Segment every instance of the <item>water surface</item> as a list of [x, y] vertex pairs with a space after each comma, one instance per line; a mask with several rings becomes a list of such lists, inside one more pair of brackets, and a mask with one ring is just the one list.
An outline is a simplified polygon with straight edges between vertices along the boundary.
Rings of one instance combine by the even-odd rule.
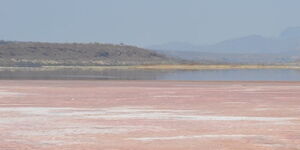
[[170, 71], [160, 70], [108, 70], [96, 71], [70, 70], [48, 71], [8, 71], [0, 71], [0, 79], [4, 80], [8, 79], [15, 80], [172, 80], [195, 81], [300, 81], [300, 70], [284, 69], [243, 69], [221, 70], [209, 70], [187, 71], [174, 70]]

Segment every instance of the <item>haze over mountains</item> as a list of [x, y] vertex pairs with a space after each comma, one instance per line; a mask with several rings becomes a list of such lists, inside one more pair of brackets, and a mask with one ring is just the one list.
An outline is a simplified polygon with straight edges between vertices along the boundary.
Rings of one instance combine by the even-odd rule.
[[156, 45], [148, 47], [150, 49], [155, 50], [162, 53], [172, 55], [181, 58], [198, 61], [204, 62], [215, 63], [231, 63], [264, 64], [285, 63], [289, 63], [297, 61], [300, 57], [300, 27], [293, 27], [287, 29], [281, 33], [278, 37], [265, 37], [258, 35], [252, 35], [234, 39], [226, 40], [215, 44], [209, 45], [204, 45], [200, 46], [187, 43], [177, 42], [168, 43], [160, 45]]

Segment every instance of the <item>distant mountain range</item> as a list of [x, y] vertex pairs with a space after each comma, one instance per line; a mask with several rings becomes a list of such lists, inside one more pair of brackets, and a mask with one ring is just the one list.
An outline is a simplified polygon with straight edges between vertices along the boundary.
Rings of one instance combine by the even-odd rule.
[[257, 35], [252, 35], [234, 39], [226, 40], [215, 44], [209, 45], [204, 45], [200, 46], [187, 43], [178, 42], [174, 42], [158, 45], [151, 46], [146, 48], [166, 54], [181, 58], [198, 61], [204, 62], [225, 63], [249, 63], [253, 64], [257, 63], [261, 64], [290, 63], [299, 60], [300, 56], [300, 27], [292, 27], [294, 28], [289, 28], [282, 32], [279, 37], [270, 38]]
[[170, 64], [178, 61], [163, 54], [160, 54], [156, 52], [133, 46], [123, 45], [104, 44], [96, 43], [83, 44], [79, 43], [52, 43], [30, 42], [14, 42], [0, 41], [0, 66], [14, 66], [29, 67], [50, 65], [51, 66], [60, 66], [77, 65], [81, 66], [90, 65], [134, 65], [157, 64]]
[[226, 40], [215, 44], [209, 45], [204, 45], [200, 46], [182, 42], [173, 42], [159, 45], [155, 45], [147, 47], [147, 48], [155, 50], [174, 51], [194, 51], [201, 52], [224, 53], [274, 53], [287, 52], [300, 51], [300, 27], [296, 27], [292, 28], [289, 28], [282, 32], [279, 37], [270, 38], [257, 35], [252, 35], [234, 39]]

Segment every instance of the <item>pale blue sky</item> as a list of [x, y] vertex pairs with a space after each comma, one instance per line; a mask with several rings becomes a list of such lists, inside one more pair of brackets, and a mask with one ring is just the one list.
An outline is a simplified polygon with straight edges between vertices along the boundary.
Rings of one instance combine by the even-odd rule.
[[67, 42], [87, 42], [118, 43], [122, 42], [141, 46], [145, 46], [175, 41], [189, 42], [196, 44], [203, 44], [212, 43], [227, 39], [253, 34], [259, 34], [265, 36], [276, 36], [287, 27], [300, 26], [300, 0], [0, 0], [0, 39], [7, 40], [30, 41]]

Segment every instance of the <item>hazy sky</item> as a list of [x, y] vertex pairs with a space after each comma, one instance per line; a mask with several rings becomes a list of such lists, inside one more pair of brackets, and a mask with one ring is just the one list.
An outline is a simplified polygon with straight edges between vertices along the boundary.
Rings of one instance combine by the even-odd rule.
[[89, 42], [118, 43], [122, 42], [141, 46], [145, 46], [175, 41], [189, 42], [196, 44], [204, 44], [217, 42], [226, 39], [238, 37], [253, 34], [258, 34], [266, 36], [276, 36], [287, 27], [300, 26], [300, 0], [0, 0], [0, 39], [7, 40], [32, 41], [67, 42]]

